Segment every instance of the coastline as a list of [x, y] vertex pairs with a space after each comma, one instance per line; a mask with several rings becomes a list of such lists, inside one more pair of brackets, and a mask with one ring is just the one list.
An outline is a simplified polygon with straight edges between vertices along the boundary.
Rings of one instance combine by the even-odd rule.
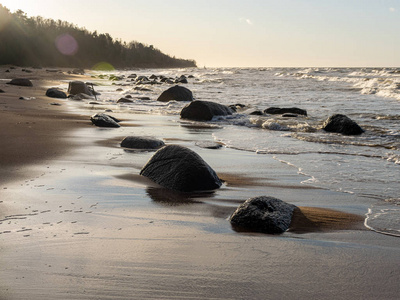
[[[71, 131], [82, 126], [84, 119], [80, 116], [68, 113], [64, 107], [66, 100], [50, 98], [45, 95], [47, 87], [60, 84], [60, 80], [69, 80], [86, 79], [88, 77], [66, 74], [66, 69], [60, 69], [60, 72], [48, 72], [44, 69], [31, 69], [31, 73], [23, 72], [21, 68], [11, 69], [3, 66], [0, 70], [0, 88], [5, 92], [0, 94], [1, 99], [0, 104], [0, 116], [2, 127], [0, 138], [4, 141], [0, 151], [0, 163], [3, 169], [0, 175], [0, 180], [3, 182], [15, 179], [18, 173], [18, 168], [27, 164], [34, 164], [40, 161], [50, 160], [65, 153], [75, 146], [70, 141], [66, 141], [64, 137]], [[33, 82], [33, 87], [25, 87], [5, 84], [13, 78], [27, 78]], [[20, 100], [19, 97], [36, 98], [31, 100]], [[6, 73], [5, 69], [11, 71]], [[56, 103], [59, 105], [50, 105]]]
[[[152, 153], [128, 153], [119, 148], [115, 131], [90, 126], [90, 109], [85, 115], [65, 113], [65, 101], [45, 97], [45, 86], [60, 85], [58, 81], [82, 78], [65, 76], [45, 78], [44, 69], [35, 74], [28, 74], [33, 80], [46, 79], [32, 88], [1, 86], [7, 92], [1, 95], [3, 125], [0, 137], [9, 142], [0, 155], [3, 168], [0, 191], [3, 218], [0, 239], [1, 254], [0, 297], [6, 299], [88, 299], [151, 298], [246, 299], [281, 298], [285, 299], [319, 297], [337, 298], [394, 299], [399, 294], [398, 280], [400, 275], [398, 270], [400, 242], [398, 238], [384, 236], [362, 228], [362, 207], [355, 198], [351, 208], [344, 205], [351, 196], [303, 186], [299, 175], [289, 166], [280, 163], [269, 157], [230, 149], [212, 150], [196, 148], [193, 141], [210, 138], [208, 131], [199, 129], [194, 133], [165, 116], [133, 115], [128, 125], [116, 135], [122, 137], [127, 133], [147, 134], [156, 132], [170, 141], [194, 148], [226, 182], [218, 193], [179, 199], [172, 203], [159, 200], [160, 196], [178, 199], [175, 193], [170, 194], [136, 175]], [[316, 217], [309, 222], [320, 223], [320, 228], [300, 219], [296, 229], [279, 236], [234, 232], [226, 219], [238, 204], [250, 197], [267, 193], [292, 203], [318, 204], [319, 208], [302, 208], [302, 214]], [[336, 220], [342, 221], [348, 217], [349, 225], [335, 229]], [[344, 214], [323, 208], [350, 209]], [[29, 101], [19, 100], [19, 96], [37, 98]], [[60, 102], [62, 106], [51, 106], [51, 102]]]

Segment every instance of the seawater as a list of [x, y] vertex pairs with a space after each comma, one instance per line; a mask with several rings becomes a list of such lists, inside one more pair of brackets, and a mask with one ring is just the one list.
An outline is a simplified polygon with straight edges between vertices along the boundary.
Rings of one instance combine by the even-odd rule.
[[[91, 72], [96, 91], [101, 92], [97, 99], [115, 112], [176, 115], [178, 122], [180, 110], [188, 103], [172, 101], [167, 103], [157, 102], [157, 97], [171, 85], [165, 84], [136, 84], [134, 79], [127, 78], [133, 74], [140, 76], [161, 75], [173, 78], [183, 75], [190, 76], [188, 83], [183, 85], [192, 91], [196, 100], [212, 101], [227, 105], [242, 104], [246, 107], [229, 117], [218, 117], [210, 122], [223, 127], [213, 133], [213, 138], [228, 147], [246, 151], [253, 151], [262, 155], [270, 155], [277, 160], [297, 168], [299, 173], [308, 176], [304, 184], [376, 199], [376, 204], [371, 206], [367, 215], [366, 225], [379, 232], [400, 236], [400, 69], [396, 68], [226, 68], [204, 69], [145, 69], [105, 72], [95, 71]], [[330, 116], [337, 113], [344, 114], [358, 123], [366, 132], [359, 136], [347, 136], [325, 132], [321, 129], [324, 121]], [[273, 107], [297, 107], [307, 110], [308, 117], [285, 118], [274, 115], [250, 115], [254, 111]], [[117, 100], [131, 94], [133, 102], [128, 104], [116, 104]], [[112, 74], [121, 78], [116, 81], [106, 80]], [[104, 79], [100, 79], [98, 75], [105, 75]], [[142, 97], [151, 98], [145, 101]]]

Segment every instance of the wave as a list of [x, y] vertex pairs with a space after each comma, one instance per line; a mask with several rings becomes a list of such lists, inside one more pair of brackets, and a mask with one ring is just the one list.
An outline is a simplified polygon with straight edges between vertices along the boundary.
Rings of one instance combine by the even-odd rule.
[[[343, 74], [336, 69], [332, 69], [306, 68], [307, 69], [298, 70], [291, 72], [283, 71], [275, 73], [275, 76], [281, 77], [286, 76], [294, 77], [298, 79], [313, 79], [319, 81], [346, 82], [352, 84], [354, 89], [360, 89], [360, 93], [366, 95], [373, 95], [375, 94], [382, 97], [393, 98], [400, 101], [400, 71], [398, 68], [368, 69], [359, 69], [355, 70], [351, 69], [347, 69], [347, 74]], [[346, 69], [342, 69], [342, 72], [346, 73]]]
[[380, 202], [370, 207], [366, 215], [365, 224], [366, 227], [374, 231], [381, 233], [398, 237], [400, 237], [400, 198], [388, 198], [384, 202]]

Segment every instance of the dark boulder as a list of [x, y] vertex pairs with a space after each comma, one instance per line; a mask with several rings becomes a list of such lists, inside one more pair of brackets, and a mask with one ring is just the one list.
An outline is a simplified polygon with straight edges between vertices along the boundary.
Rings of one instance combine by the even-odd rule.
[[177, 145], [169, 145], [158, 150], [145, 166], [141, 170], [140, 174], [151, 179], [162, 186], [174, 190], [183, 192], [207, 191], [217, 189], [223, 184], [213, 169], [196, 153], [185, 147]]
[[281, 114], [290, 113], [294, 114], [307, 116], [307, 111], [299, 108], [294, 107], [290, 108], [285, 108], [271, 107], [264, 110], [264, 113], [273, 114]]
[[184, 87], [176, 85], [170, 88], [165, 91], [158, 97], [157, 101], [166, 102], [171, 101], [169, 100], [182, 101], [193, 101], [193, 96], [192, 92], [188, 89]]
[[5, 91], [1, 89], [0, 88], [0, 93], [5, 93]]
[[184, 84], [188, 83], [187, 77], [185, 75], [181, 75], [180, 77], [175, 80], [175, 83], [184, 83]]
[[127, 136], [121, 143], [121, 147], [135, 149], [157, 149], [165, 145], [165, 143], [161, 140], [155, 138], [149, 137]]
[[59, 98], [66, 99], [67, 97], [66, 93], [56, 88], [49, 88], [46, 92], [46, 96], [53, 98]]
[[108, 115], [103, 113], [98, 113], [94, 115], [90, 117], [90, 119], [94, 125], [98, 126], [99, 127], [120, 127], [119, 123], [118, 125], [119, 120]]
[[14, 79], [13, 79], [9, 82], [6, 84], [21, 86], [26, 86], [31, 87], [33, 86], [32, 82], [28, 79], [24, 78], [16, 78]]
[[239, 111], [237, 110], [242, 110], [246, 108], [246, 105], [238, 103], [236, 104], [229, 105], [229, 109], [230, 108], [235, 112]]
[[251, 198], [242, 203], [230, 217], [230, 221], [235, 229], [273, 234], [279, 234], [284, 232], [289, 228], [294, 210], [297, 207], [275, 198], [266, 196], [258, 196], [260, 197]]
[[150, 81], [148, 77], [144, 76], [141, 76], [137, 77], [136, 81], [139, 82], [145, 82]]
[[119, 103], [133, 103], [133, 100], [125, 98], [121, 98], [116, 102]]
[[248, 114], [251, 115], [263, 115], [263, 112], [259, 110], [255, 110], [253, 111], [252, 111]]
[[328, 132], [340, 133], [346, 135], [359, 135], [363, 133], [364, 131], [358, 124], [346, 116], [341, 114], [335, 114], [330, 117], [325, 121], [323, 125], [323, 129]]
[[186, 119], [200, 121], [207, 121], [211, 120], [215, 116], [223, 116], [230, 115], [234, 112], [229, 107], [214, 102], [206, 101], [194, 101], [189, 104], [182, 109], [180, 114], [181, 118]]
[[74, 95], [82, 93], [85, 94], [92, 96], [92, 93], [86, 83], [85, 83], [81, 81], [71, 81], [70, 83], [69, 81], [68, 94]]

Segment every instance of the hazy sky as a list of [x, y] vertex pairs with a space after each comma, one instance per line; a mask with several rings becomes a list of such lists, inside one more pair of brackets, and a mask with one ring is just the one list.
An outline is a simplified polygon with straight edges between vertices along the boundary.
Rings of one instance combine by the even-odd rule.
[[199, 67], [208, 66], [234, 67], [281, 66], [385, 66], [400, 67], [400, 0], [215, 0], [0, 0], [1, 3], [13, 12], [19, 8], [29, 15], [64, 20], [98, 33], [109, 33], [112, 37], [121, 39], [128, 42], [134, 40], [151, 45], [170, 55], [196, 60]]

